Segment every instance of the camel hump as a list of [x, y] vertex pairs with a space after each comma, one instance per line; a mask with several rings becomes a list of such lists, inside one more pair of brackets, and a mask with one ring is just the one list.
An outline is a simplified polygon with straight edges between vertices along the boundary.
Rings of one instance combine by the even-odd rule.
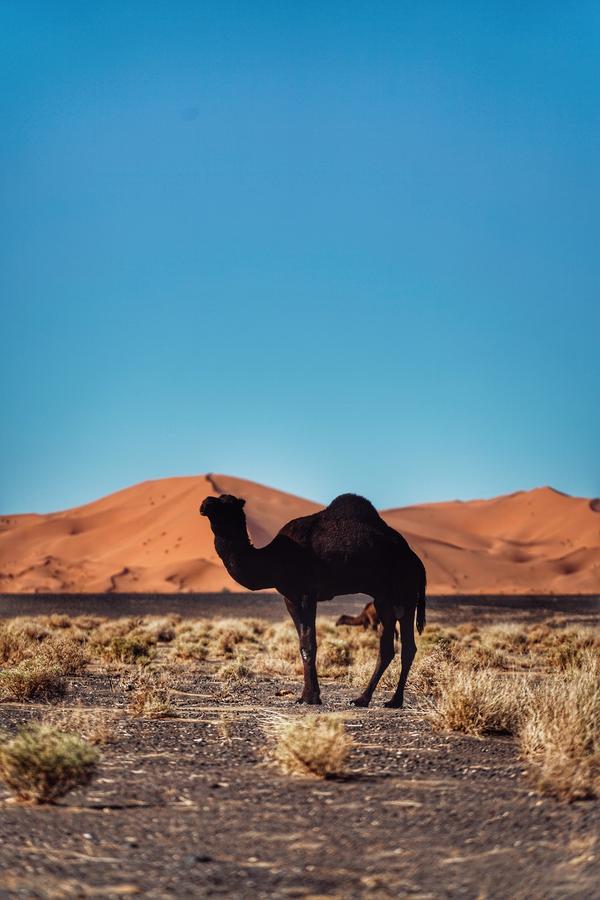
[[337, 517], [347, 519], [356, 519], [367, 522], [377, 523], [381, 521], [377, 511], [370, 501], [363, 497], [352, 493], [348, 493], [337, 496], [324, 511]]

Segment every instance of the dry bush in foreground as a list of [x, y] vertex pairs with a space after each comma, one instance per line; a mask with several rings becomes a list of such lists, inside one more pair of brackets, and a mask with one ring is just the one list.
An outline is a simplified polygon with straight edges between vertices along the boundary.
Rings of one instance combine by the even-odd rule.
[[332, 715], [320, 715], [288, 720], [276, 726], [276, 744], [273, 754], [275, 760], [282, 770], [288, 774], [307, 775], [322, 777], [333, 777], [341, 775], [352, 745], [352, 739], [346, 732], [343, 720]]
[[0, 702], [14, 701], [19, 702], [30, 700], [49, 700], [61, 696], [65, 693], [66, 687], [61, 670], [58, 666], [50, 664], [45, 660], [27, 659], [17, 665], [0, 671]]
[[27, 725], [12, 738], [5, 738], [0, 744], [0, 777], [17, 798], [41, 803], [51, 802], [76, 787], [87, 784], [93, 776], [98, 758], [98, 752], [78, 736], [63, 732], [50, 725]]
[[63, 732], [71, 732], [79, 735], [91, 744], [100, 745], [111, 743], [116, 739], [115, 726], [119, 718], [119, 714], [111, 710], [99, 708], [85, 708], [80, 706], [51, 709], [44, 717], [43, 724], [50, 725]]
[[579, 658], [579, 666], [568, 669], [564, 674], [548, 678], [529, 693], [519, 734], [522, 755], [531, 764], [531, 772], [539, 789], [544, 793], [569, 800], [600, 796], [600, 661], [593, 651]]
[[435, 686], [436, 693], [434, 706], [428, 714], [433, 727], [439, 730], [449, 730], [477, 736], [488, 734], [515, 734], [523, 707], [524, 689], [523, 678], [503, 676], [490, 669], [467, 669], [451, 663], [443, 663], [437, 672]]

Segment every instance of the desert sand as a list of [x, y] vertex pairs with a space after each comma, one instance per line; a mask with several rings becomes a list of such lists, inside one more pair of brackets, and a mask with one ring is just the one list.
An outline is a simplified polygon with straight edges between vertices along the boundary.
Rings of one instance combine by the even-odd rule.
[[[257, 547], [266, 544], [288, 519], [316, 511], [321, 505], [250, 481], [223, 475], [200, 475], [143, 482], [77, 508], [45, 515], [28, 514], [0, 516], [0, 593], [73, 592], [189, 592], [241, 590], [226, 572], [215, 552], [208, 521], [197, 513], [200, 501], [208, 494], [226, 492], [245, 497], [250, 536]], [[381, 511], [384, 518], [405, 536], [427, 567], [430, 594], [600, 594], [600, 505], [588, 499], [569, 496], [547, 487], [484, 500], [427, 504]]]

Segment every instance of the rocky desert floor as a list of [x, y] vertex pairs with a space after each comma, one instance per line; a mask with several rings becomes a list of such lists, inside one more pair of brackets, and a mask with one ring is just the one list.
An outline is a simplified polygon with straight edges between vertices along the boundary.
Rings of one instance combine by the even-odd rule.
[[[273, 671], [249, 651], [241, 664], [239, 645], [220, 638], [224, 656], [214, 656], [214, 642], [206, 653], [175, 657], [173, 647], [202, 644], [192, 630], [198, 621], [173, 619], [173, 630], [130, 620], [121, 630], [127, 636], [135, 626], [153, 634], [150, 659], [131, 662], [93, 655], [79, 673], [64, 678], [65, 695], [49, 699], [6, 700], [0, 706], [1, 726], [11, 735], [21, 724], [74, 710], [97, 716], [107, 727], [94, 780], [50, 804], [27, 805], [0, 787], [0, 897], [117, 897], [136, 895], [158, 898], [218, 896], [332, 898], [364, 897], [589, 898], [600, 895], [599, 808], [597, 799], [566, 801], [539, 792], [512, 736], [473, 736], [435, 729], [415, 687], [401, 712], [382, 708], [388, 690], [379, 689], [369, 710], [352, 708], [349, 701], [357, 692], [340, 658], [328, 663], [333, 674], [322, 678], [323, 705], [315, 714], [340, 716], [353, 743], [340, 777], [320, 778], [287, 774], [274, 763], [273, 749], [280, 724], [316, 712], [293, 703], [301, 684], [294, 663], [281, 658]], [[513, 628], [594, 628], [595, 613], [501, 610], [490, 615], [489, 607], [481, 614], [486, 624], [507, 623]], [[140, 670], [157, 673], [170, 710], [164, 718], [131, 713], [131, 699]], [[477, 612], [438, 607], [429, 614], [432, 631], [468, 633], [479, 628]], [[69, 634], [74, 626], [28, 617], [29, 632]], [[356, 629], [338, 629], [339, 640], [356, 639]], [[251, 599], [239, 615], [256, 616]], [[116, 622], [105, 623], [104, 646]], [[323, 628], [333, 636], [332, 620], [324, 617]], [[102, 630], [103, 622], [79, 624]], [[530, 670], [521, 656], [514, 665]]]

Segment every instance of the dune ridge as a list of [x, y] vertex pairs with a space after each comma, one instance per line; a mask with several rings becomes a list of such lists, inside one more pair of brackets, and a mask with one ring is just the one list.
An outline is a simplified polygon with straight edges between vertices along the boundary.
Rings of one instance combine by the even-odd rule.
[[[230, 476], [210, 474], [142, 482], [76, 508], [45, 515], [30, 514], [0, 516], [0, 593], [64, 592], [69, 593], [236, 591], [242, 590], [228, 575], [215, 552], [208, 521], [198, 515], [198, 505], [206, 494], [226, 492], [245, 497], [250, 536], [257, 547], [266, 544], [287, 520], [322, 509], [320, 504], [249, 481]], [[600, 594], [600, 501], [569, 496], [546, 486], [486, 500], [444, 502], [383, 510], [382, 516], [405, 536], [426, 563], [430, 594]]]

